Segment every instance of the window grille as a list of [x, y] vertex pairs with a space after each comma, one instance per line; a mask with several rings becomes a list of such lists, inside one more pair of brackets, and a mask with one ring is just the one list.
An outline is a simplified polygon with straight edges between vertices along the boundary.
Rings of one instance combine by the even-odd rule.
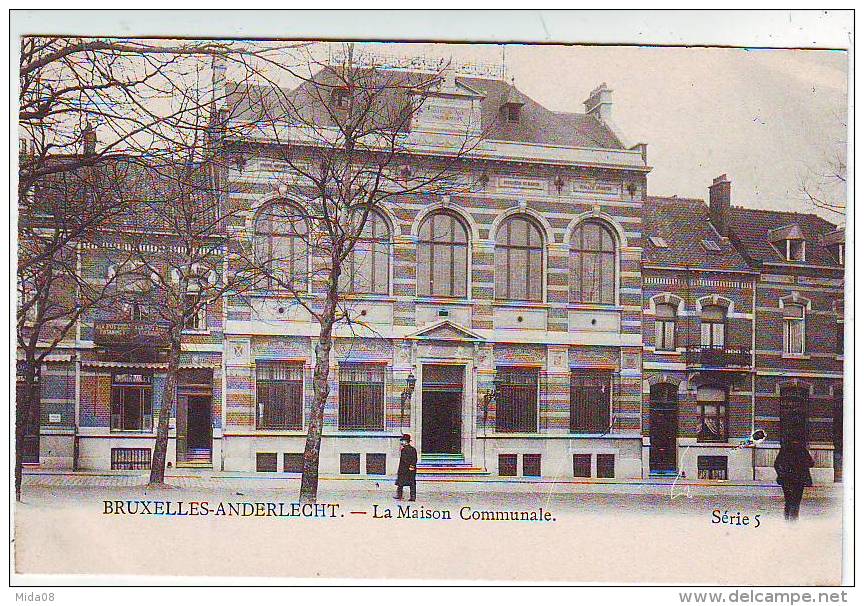
[[539, 368], [515, 368], [499, 367], [497, 371], [498, 375], [495, 401], [496, 405], [496, 432], [537, 432]]
[[147, 448], [111, 448], [111, 470], [149, 470], [151, 466], [151, 449]]
[[360, 453], [340, 453], [340, 473], [353, 475], [360, 474]]
[[523, 454], [523, 476], [530, 477], [541, 477], [541, 454]]
[[277, 453], [260, 453], [256, 453], [256, 472], [277, 472]]
[[303, 364], [274, 361], [256, 361], [256, 372], [257, 425], [259, 429], [302, 429], [303, 399]]
[[342, 364], [339, 368], [339, 378], [338, 429], [343, 430], [384, 430], [384, 410], [385, 370], [384, 365], [362, 364]]
[[517, 454], [499, 454], [498, 461], [499, 476], [517, 476]]
[[574, 477], [591, 477], [591, 454], [573, 454], [573, 471]]
[[612, 400], [612, 371], [604, 371], [573, 369], [571, 373], [570, 400], [570, 431], [576, 433], [607, 433], [610, 429], [610, 412]]

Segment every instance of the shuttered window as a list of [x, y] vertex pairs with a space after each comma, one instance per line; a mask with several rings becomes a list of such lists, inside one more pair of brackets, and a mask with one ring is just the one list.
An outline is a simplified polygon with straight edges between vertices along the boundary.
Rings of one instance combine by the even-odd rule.
[[339, 368], [339, 403], [338, 424], [339, 430], [384, 430], [384, 420], [385, 367], [381, 365], [369, 364], [342, 364]]
[[674, 351], [676, 348], [676, 308], [670, 304], [657, 304], [655, 312], [655, 349], [658, 351]]
[[256, 369], [257, 427], [263, 429], [302, 429], [303, 393], [303, 363], [296, 363], [273, 361], [257, 361]]
[[498, 383], [495, 400], [496, 406], [496, 432], [537, 432], [538, 404], [538, 390], [539, 368], [516, 368], [498, 367], [497, 372], [497, 379]]
[[701, 346], [704, 348], [723, 348], [725, 344], [725, 332], [726, 310], [724, 307], [717, 305], [708, 305], [702, 308], [701, 319]]
[[800, 305], [788, 304], [783, 307], [784, 324], [783, 337], [784, 354], [803, 354], [805, 349], [804, 346], [805, 323], [804, 307]]
[[611, 401], [611, 372], [605, 371], [588, 371], [576, 369], [571, 372], [570, 405], [570, 431], [576, 433], [604, 433], [609, 430]]

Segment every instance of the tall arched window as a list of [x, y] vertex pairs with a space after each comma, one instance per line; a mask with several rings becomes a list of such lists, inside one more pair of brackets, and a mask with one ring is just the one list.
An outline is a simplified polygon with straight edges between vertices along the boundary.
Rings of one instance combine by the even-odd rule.
[[495, 295], [497, 299], [524, 301], [543, 301], [543, 241], [541, 231], [534, 221], [524, 216], [513, 216], [504, 221], [497, 231], [495, 253]]
[[598, 221], [586, 221], [577, 226], [572, 235], [570, 245], [570, 301], [576, 303], [588, 303], [615, 304], [616, 274], [616, 242], [611, 230], [605, 224]]
[[362, 294], [378, 294], [385, 295], [389, 294], [390, 240], [390, 229], [387, 222], [381, 214], [372, 211], [368, 216], [360, 237], [343, 265], [343, 270], [340, 276], [341, 286], [343, 292]]
[[256, 239], [256, 259], [263, 274], [263, 285], [269, 287], [286, 287], [294, 289], [306, 288], [309, 265], [307, 240], [308, 228], [303, 213], [299, 207], [285, 202], [271, 204], [258, 213], [255, 224]]
[[468, 231], [464, 224], [453, 213], [446, 211], [439, 211], [428, 215], [420, 226], [418, 250], [417, 288], [419, 296], [466, 297], [468, 277]]

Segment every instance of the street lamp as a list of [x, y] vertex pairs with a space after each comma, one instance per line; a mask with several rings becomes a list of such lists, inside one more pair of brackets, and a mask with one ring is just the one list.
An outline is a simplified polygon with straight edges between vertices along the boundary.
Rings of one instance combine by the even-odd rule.
[[416, 384], [416, 378], [412, 371], [406, 379], [407, 385], [406, 390], [401, 394], [400, 405], [400, 435], [404, 427], [404, 410], [406, 402], [411, 398]]

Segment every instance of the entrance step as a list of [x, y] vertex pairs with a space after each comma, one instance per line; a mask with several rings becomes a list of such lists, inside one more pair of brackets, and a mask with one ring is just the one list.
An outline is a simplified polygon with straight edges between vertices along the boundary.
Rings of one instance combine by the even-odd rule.
[[187, 449], [185, 461], [177, 461], [177, 467], [196, 468], [212, 468], [212, 451], [209, 449], [201, 449], [196, 448], [192, 449]]
[[466, 462], [463, 454], [449, 454], [445, 453], [441, 454], [422, 454], [417, 466], [417, 475], [428, 479], [432, 479], [436, 477], [443, 477], [450, 478], [463, 476], [466, 477], [473, 477], [490, 475], [490, 473], [482, 468], [474, 466], [470, 463]]
[[678, 476], [678, 470], [665, 470], [663, 471], [652, 471], [649, 473], [649, 477], [654, 477], [663, 478], [674, 477]]

